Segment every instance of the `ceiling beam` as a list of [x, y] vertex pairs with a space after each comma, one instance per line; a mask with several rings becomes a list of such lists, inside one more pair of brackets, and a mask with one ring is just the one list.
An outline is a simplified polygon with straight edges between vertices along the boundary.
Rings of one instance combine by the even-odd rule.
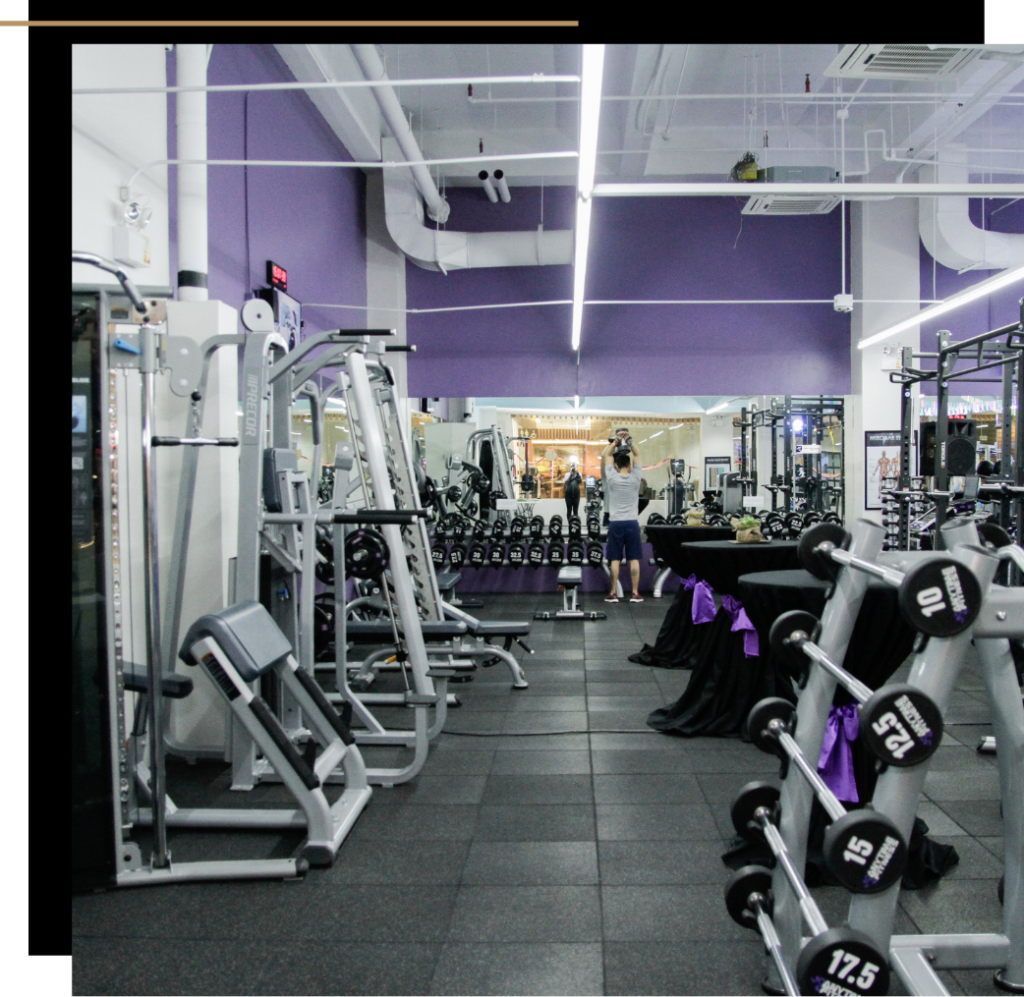
[[953, 183], [775, 183], [763, 182], [673, 183], [598, 183], [593, 189], [593, 197], [675, 196], [735, 196], [771, 194], [785, 196], [833, 196], [854, 199], [869, 197], [906, 197], [951, 196], [1014, 198], [1024, 196], [1024, 183], [957, 184]]

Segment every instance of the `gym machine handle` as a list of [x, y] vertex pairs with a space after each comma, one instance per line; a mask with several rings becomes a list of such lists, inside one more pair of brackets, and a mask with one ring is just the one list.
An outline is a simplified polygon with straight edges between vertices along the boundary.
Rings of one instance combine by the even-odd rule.
[[399, 524], [406, 525], [411, 524], [418, 518], [426, 518], [430, 510], [416, 509], [408, 510], [358, 510], [353, 513], [334, 513], [330, 521], [334, 523], [351, 524]]
[[145, 301], [134, 285], [124, 269], [116, 263], [96, 254], [72, 250], [72, 262], [86, 263], [112, 274], [116, 277], [135, 308], [144, 318], [147, 314], [148, 307]]
[[154, 436], [151, 441], [153, 446], [176, 446], [180, 445], [199, 446], [227, 446], [234, 447], [239, 445], [239, 440], [235, 438], [205, 438], [201, 437], [189, 438], [184, 438], [160, 436]]
[[416, 352], [417, 348], [416, 345], [385, 345], [385, 352]]

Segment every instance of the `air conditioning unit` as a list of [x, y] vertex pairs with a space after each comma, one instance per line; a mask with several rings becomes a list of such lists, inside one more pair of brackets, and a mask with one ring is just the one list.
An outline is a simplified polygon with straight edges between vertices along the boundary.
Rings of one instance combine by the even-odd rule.
[[750, 197], [741, 212], [742, 214], [759, 215], [795, 215], [826, 214], [830, 212], [839, 204], [840, 198], [835, 196], [785, 195], [765, 194]]
[[981, 54], [981, 48], [947, 47], [934, 47], [924, 44], [847, 44], [825, 71], [825, 76], [858, 79], [929, 79], [950, 77], [962, 72]]

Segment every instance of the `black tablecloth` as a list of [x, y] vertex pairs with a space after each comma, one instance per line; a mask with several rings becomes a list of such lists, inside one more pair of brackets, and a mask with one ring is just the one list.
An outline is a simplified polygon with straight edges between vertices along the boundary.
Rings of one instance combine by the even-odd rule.
[[702, 541], [729, 540], [735, 535], [732, 527], [689, 526], [662, 524], [649, 524], [645, 528], [648, 541], [652, 546], [655, 558], [662, 561], [680, 576], [685, 577], [694, 572], [681, 548], [682, 544]]
[[689, 669], [693, 667], [702, 645], [709, 631], [709, 624], [694, 625], [692, 618], [693, 590], [680, 586], [667, 612], [653, 646], [644, 644], [640, 652], [629, 656], [630, 662], [669, 669]]
[[[881, 687], [911, 653], [914, 635], [899, 611], [895, 589], [878, 579], [871, 579], [843, 662], [844, 668], [871, 688]], [[739, 594], [749, 617], [759, 634], [762, 668], [780, 682], [786, 671], [770, 652], [768, 636], [772, 623], [780, 614], [799, 608], [820, 617], [824, 609], [826, 584], [801, 569], [752, 573], [738, 578]], [[916, 889], [938, 878], [959, 859], [952, 847], [938, 844], [927, 838], [927, 825], [918, 820], [910, 845], [903, 886]], [[858, 808], [873, 795], [877, 777], [874, 758], [866, 749], [860, 736], [850, 744], [859, 803], [845, 803], [848, 809]], [[811, 885], [829, 880], [821, 855], [822, 837], [830, 819], [815, 800], [810, 826], [807, 874]], [[770, 862], [772, 857], [766, 846], [751, 846], [738, 839], [724, 858], [731, 867]], [[833, 702], [836, 707], [855, 702], [846, 690], [838, 686]]]
[[796, 541], [778, 540], [753, 544], [736, 543], [729, 540], [682, 544], [682, 556], [698, 578], [707, 581], [716, 593], [739, 596], [738, 582], [739, 576], [757, 572], [799, 568]]

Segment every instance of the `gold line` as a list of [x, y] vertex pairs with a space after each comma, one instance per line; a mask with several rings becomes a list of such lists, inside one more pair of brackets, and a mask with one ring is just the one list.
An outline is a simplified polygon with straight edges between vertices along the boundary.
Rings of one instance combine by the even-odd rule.
[[141, 21], [114, 21], [31, 20], [27, 21], [0, 21], [0, 27], [16, 26], [33, 27], [55, 26], [62, 27], [78, 26], [87, 27], [184, 27], [188, 26], [205, 27], [244, 27], [249, 26], [272, 27], [493, 27], [579, 27], [580, 21], [159, 21], [155, 20]]

